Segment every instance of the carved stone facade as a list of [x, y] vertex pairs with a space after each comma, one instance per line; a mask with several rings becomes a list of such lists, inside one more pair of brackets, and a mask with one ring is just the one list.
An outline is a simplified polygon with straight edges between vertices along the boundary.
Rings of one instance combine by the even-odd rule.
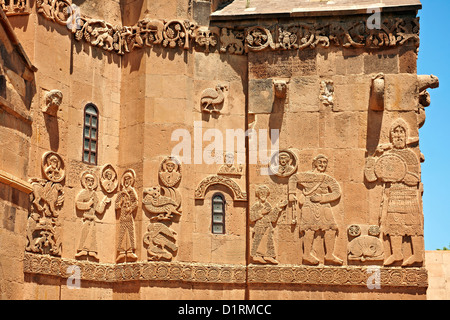
[[[8, 215], [1, 230], [11, 249], [0, 249], [0, 271], [7, 272], [7, 286], [13, 283], [22, 289], [6, 298], [26, 299], [53, 298], [92, 299], [221, 298], [240, 299], [297, 299], [318, 292], [324, 299], [353, 297], [362, 291], [367, 299], [425, 298], [428, 281], [424, 258], [421, 164], [418, 129], [425, 124], [425, 108], [431, 104], [428, 89], [439, 87], [437, 77], [416, 75], [419, 40], [418, 5], [413, 1], [384, 12], [380, 29], [369, 29], [365, 22], [369, 16], [346, 6], [338, 8], [340, 16], [323, 16], [319, 9], [301, 8], [295, 14], [267, 13], [258, 4], [252, 14], [237, 6], [243, 1], [142, 1], [122, 2], [106, 0], [101, 7], [89, 0], [76, 5], [69, 0], [38, 0], [28, 11], [28, 18], [2, 15], [3, 34], [0, 72], [1, 136], [19, 149], [4, 147], [0, 180], [5, 196], [0, 208]], [[12, 11], [19, 12], [29, 1], [8, 1]], [[82, 284], [80, 290], [70, 290], [69, 281], [78, 277]], [[367, 283], [378, 278], [382, 290], [371, 290]], [[22, 46], [39, 67], [38, 71], [23, 52]], [[19, 270], [6, 271], [5, 265], [14, 263]], [[328, 2], [329, 10], [338, 10], [335, 3]], [[16, 225], [9, 223], [17, 210]], [[89, 162], [84, 157], [84, 150], [89, 150]], [[22, 61], [15, 70], [10, 63]]]

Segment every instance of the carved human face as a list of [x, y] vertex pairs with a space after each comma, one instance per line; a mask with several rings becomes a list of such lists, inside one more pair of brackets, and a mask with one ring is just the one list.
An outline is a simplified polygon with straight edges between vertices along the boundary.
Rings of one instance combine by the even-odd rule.
[[166, 164], [167, 172], [169, 172], [170, 173], [174, 171], [175, 167], [175, 164], [173, 162], [169, 162]]
[[127, 174], [124, 178], [124, 187], [127, 188], [131, 186], [132, 184], [132, 178], [131, 176]]
[[326, 171], [328, 163], [328, 160], [325, 158], [320, 158], [315, 161], [315, 167], [317, 170], [318, 171], [322, 173]]
[[227, 166], [232, 166], [234, 163], [234, 155], [231, 153], [229, 153], [225, 155], [225, 164], [229, 165]]
[[50, 165], [52, 168], [53, 169], [57, 169], [59, 166], [59, 161], [57, 157], [53, 156], [51, 157], [50, 157], [49, 161]]
[[256, 194], [260, 201], [264, 203], [268, 197], [269, 195], [269, 190], [266, 188], [261, 188], [257, 190]]
[[86, 175], [85, 177], [85, 181], [86, 187], [90, 190], [92, 190], [94, 186], [95, 180], [93, 176], [91, 175]]
[[406, 132], [404, 128], [400, 126], [396, 126], [398, 127], [395, 127], [391, 134], [392, 136], [392, 143], [395, 149], [404, 149], [406, 146]]
[[290, 156], [288, 154], [284, 153], [282, 153], [281, 155], [280, 153], [279, 160], [279, 165], [283, 167], [284, 167], [289, 164], [290, 160]]
[[113, 179], [113, 175], [111, 171], [112, 170], [107, 170], [105, 173], [105, 177], [107, 180], [111, 180]]

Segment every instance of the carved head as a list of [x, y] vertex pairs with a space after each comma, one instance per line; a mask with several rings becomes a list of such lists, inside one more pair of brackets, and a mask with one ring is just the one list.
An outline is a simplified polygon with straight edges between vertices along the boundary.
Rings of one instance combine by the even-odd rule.
[[260, 199], [262, 201], [260, 202], [265, 202], [269, 195], [270, 195], [270, 191], [268, 187], [264, 185], [260, 185], [262, 186], [258, 186], [255, 193], [256, 197]]
[[48, 108], [53, 107], [59, 108], [62, 102], [63, 96], [62, 92], [58, 90], [52, 90], [48, 92], [45, 97], [45, 101]]
[[234, 163], [234, 154], [230, 152], [229, 153], [225, 153], [224, 158], [224, 163], [229, 166], [232, 166]]
[[148, 195], [154, 198], [158, 198], [161, 194], [161, 189], [158, 185], [157, 187], [151, 187], [144, 190], [144, 194], [147, 195]]
[[82, 173], [81, 178], [81, 183], [84, 189], [90, 190], [91, 191], [96, 189], [98, 185], [98, 181], [96, 176], [92, 172], [88, 171], [86, 171]]
[[51, 155], [48, 161], [49, 166], [53, 169], [59, 169], [60, 167], [60, 163], [58, 157], [56, 155], [52, 155], [52, 157]]
[[390, 139], [392, 144], [395, 149], [402, 149], [406, 148], [408, 135], [408, 127], [405, 121], [401, 119], [400, 119], [396, 121], [395, 121], [391, 127], [390, 134]]
[[318, 172], [323, 173], [326, 171], [328, 164], [328, 159], [326, 156], [322, 155], [319, 155], [315, 157], [313, 161], [313, 171], [320, 171]]
[[279, 165], [283, 167], [287, 166], [288, 165], [292, 164], [292, 160], [293, 161], [290, 155], [286, 152], [281, 152], [279, 155]]

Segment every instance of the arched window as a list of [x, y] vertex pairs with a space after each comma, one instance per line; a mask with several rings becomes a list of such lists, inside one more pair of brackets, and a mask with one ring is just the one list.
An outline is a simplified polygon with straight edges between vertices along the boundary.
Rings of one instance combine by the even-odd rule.
[[98, 137], [98, 111], [97, 107], [93, 104], [89, 104], [85, 106], [84, 115], [84, 119], [83, 142], [83, 162], [86, 163], [96, 165], [97, 163]]
[[225, 209], [226, 205], [224, 196], [222, 194], [218, 193], [213, 195], [212, 200], [212, 233], [215, 234], [225, 234]]

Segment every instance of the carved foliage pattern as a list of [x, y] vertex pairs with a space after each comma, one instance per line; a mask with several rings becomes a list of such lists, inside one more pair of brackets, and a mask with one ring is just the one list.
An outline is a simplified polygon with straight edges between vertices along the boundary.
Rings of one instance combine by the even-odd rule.
[[[299, 50], [321, 46], [327, 48], [331, 45], [341, 46], [347, 48], [383, 48], [401, 45], [411, 42], [419, 47], [419, 18], [398, 18], [386, 19], [379, 30], [369, 30], [364, 21], [350, 23], [335, 22], [330, 24], [308, 23], [301, 23], [287, 26], [281, 25], [269, 27], [259, 26], [253, 26], [243, 30], [216, 27], [206, 28], [186, 20], [175, 20], [143, 19], [133, 26], [117, 26], [101, 20], [91, 19], [80, 15], [72, 25], [71, 30], [77, 40], [85, 39], [90, 44], [118, 54], [123, 54], [145, 46], [163, 45], [163, 47], [188, 49], [197, 45], [208, 54], [210, 47], [218, 47], [220, 52], [241, 55], [250, 51], [275, 50]], [[66, 0], [37, 0], [37, 11], [48, 19], [64, 25], [74, 19], [71, 4]]]

